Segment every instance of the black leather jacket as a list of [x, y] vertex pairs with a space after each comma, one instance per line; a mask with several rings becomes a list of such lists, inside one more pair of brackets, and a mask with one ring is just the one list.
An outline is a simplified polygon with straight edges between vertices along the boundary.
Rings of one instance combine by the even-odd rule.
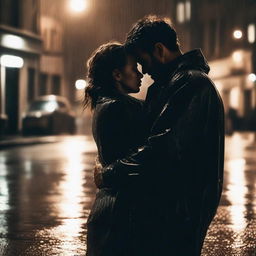
[[[144, 234], [151, 233], [160, 234], [156, 236], [147, 236], [145, 244], [150, 242], [157, 244], [156, 238], [167, 239], [165, 248], [157, 248], [155, 253], [151, 251], [148, 255], [161, 255], [160, 250], [164, 254], [175, 251], [171, 245], [174, 240], [177, 244], [185, 239], [184, 236], [193, 237], [195, 242], [193, 248], [188, 249], [190, 253], [183, 255], [199, 255], [207, 228], [214, 216], [221, 196], [223, 177], [224, 147], [224, 113], [222, 101], [213, 83], [207, 75], [209, 68], [200, 50], [195, 50], [182, 55], [169, 64], [169, 70], [161, 81], [152, 85], [149, 89], [145, 103], [147, 119], [150, 134], [144, 146], [124, 158], [119, 160], [104, 168], [103, 179], [105, 187], [118, 187], [129, 178], [129, 172], [139, 172], [142, 191], [138, 196], [141, 201], [141, 208], [146, 209], [146, 222], [150, 222], [150, 219], [155, 219], [149, 230], [145, 229]], [[165, 244], [161, 239], [159, 245]]]
[[94, 139], [97, 145], [100, 163], [104, 166], [109, 164], [116, 160], [124, 157], [131, 151], [142, 143], [142, 137], [144, 133], [144, 125], [143, 102], [127, 95], [117, 94], [116, 95], [99, 97], [93, 117], [92, 130]]
[[[92, 129], [94, 138], [97, 145], [99, 158], [100, 163], [105, 166], [120, 158], [124, 157], [133, 149], [137, 147], [142, 141], [142, 136], [144, 136], [144, 125], [143, 102], [129, 96], [115, 93], [115, 95], [105, 95], [99, 98], [94, 112]], [[129, 179], [129, 184], [122, 184], [119, 189], [107, 188], [102, 188], [97, 192], [95, 201], [91, 210], [87, 223], [87, 256], [129, 256], [133, 255], [131, 252], [132, 248], [130, 239], [131, 233], [131, 217], [132, 199], [134, 190], [132, 185], [133, 179]]]

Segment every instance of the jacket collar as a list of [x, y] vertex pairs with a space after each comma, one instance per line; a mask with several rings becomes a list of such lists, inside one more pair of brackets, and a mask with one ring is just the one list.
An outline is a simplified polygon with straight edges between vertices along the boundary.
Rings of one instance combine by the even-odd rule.
[[166, 70], [167, 71], [163, 72], [162, 78], [159, 80], [154, 82], [150, 87], [160, 87], [165, 86], [167, 82], [169, 82], [174, 75], [178, 72], [184, 71], [187, 70], [198, 70], [207, 74], [208, 74], [210, 69], [206, 60], [201, 50], [199, 49], [195, 49], [179, 56], [169, 63], [168, 62]]

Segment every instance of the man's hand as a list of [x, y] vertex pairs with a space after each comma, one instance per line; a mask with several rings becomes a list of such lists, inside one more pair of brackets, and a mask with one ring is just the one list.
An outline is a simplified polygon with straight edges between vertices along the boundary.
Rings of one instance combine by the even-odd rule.
[[97, 158], [95, 162], [94, 173], [94, 182], [97, 187], [98, 188], [102, 188], [103, 186], [102, 170], [103, 168], [101, 164], [99, 163], [98, 158]]

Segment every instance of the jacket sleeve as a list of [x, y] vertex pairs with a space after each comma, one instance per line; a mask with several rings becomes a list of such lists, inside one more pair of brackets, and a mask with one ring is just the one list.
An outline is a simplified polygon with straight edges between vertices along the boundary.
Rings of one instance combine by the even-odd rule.
[[100, 115], [98, 119], [96, 131], [97, 137], [97, 144], [100, 155], [102, 157], [102, 161], [104, 165], [109, 164], [113, 162], [117, 159], [119, 159], [123, 157], [129, 153], [129, 149], [131, 137], [131, 132], [129, 128], [130, 127], [128, 115], [125, 106], [120, 101], [114, 101], [116, 102], [107, 103], [102, 110]]

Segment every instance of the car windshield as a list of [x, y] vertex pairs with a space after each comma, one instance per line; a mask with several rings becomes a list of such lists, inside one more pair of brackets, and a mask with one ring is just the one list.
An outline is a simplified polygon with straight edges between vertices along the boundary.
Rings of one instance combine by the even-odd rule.
[[56, 110], [56, 109], [60, 107], [58, 103], [58, 102], [51, 100], [53, 101], [46, 101], [40, 100], [42, 101], [36, 101], [31, 104], [29, 108], [29, 111], [41, 111], [52, 112]]

